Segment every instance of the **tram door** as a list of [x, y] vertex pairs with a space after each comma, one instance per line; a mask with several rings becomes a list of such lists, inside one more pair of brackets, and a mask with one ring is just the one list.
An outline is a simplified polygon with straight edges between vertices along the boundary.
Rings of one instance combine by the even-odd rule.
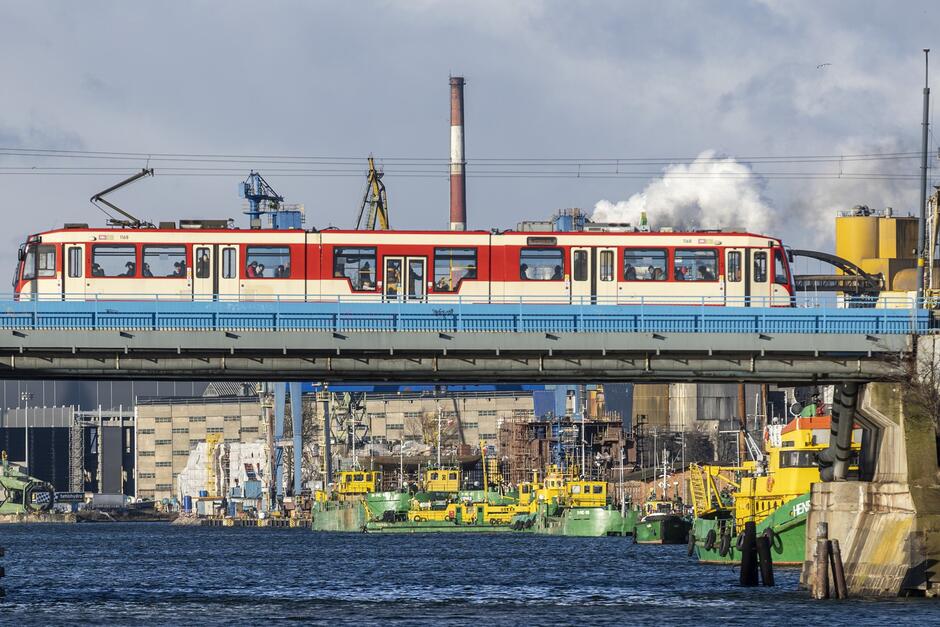
[[398, 300], [425, 301], [427, 293], [427, 261], [425, 257], [385, 257], [383, 292], [385, 300]]
[[219, 291], [216, 252], [217, 246], [208, 244], [197, 244], [193, 246], [192, 276], [193, 296], [194, 300], [212, 300]]
[[422, 257], [407, 257], [407, 276], [406, 295], [408, 300], [417, 301], [425, 301], [427, 294], [427, 276], [426, 272], [427, 266], [426, 258]]
[[240, 285], [239, 272], [240, 264], [238, 250], [238, 246], [232, 246], [227, 245], [218, 247], [220, 258], [218, 265], [218, 271], [219, 275], [218, 280], [220, 299], [225, 300], [237, 300], [240, 293]]
[[84, 298], [86, 291], [86, 281], [84, 277], [84, 246], [74, 245], [65, 245], [64, 250], [63, 285], [63, 292], [65, 300], [80, 299]]
[[616, 304], [617, 296], [616, 265], [616, 248], [572, 248], [570, 256], [570, 286], [571, 302], [575, 304]]
[[752, 302], [752, 306], [769, 306], [771, 293], [769, 279], [769, 251], [766, 249], [753, 249], [749, 251], [750, 253], [750, 264], [749, 281], [749, 295]]
[[726, 305], [734, 307], [749, 306], [750, 284], [747, 269], [747, 249], [729, 249], [725, 252], [725, 293]]
[[403, 295], [403, 270], [404, 258], [400, 257], [384, 257], [383, 289], [383, 295], [386, 300], [399, 300]]

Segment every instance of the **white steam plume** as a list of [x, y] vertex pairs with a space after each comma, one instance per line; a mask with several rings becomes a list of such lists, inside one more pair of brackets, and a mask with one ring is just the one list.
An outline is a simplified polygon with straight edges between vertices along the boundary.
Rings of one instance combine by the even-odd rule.
[[731, 158], [715, 158], [715, 151], [704, 151], [690, 164], [675, 164], [667, 167], [662, 178], [649, 183], [645, 189], [626, 200], [614, 203], [608, 200], [597, 201], [591, 220], [599, 222], [626, 222], [636, 225], [640, 223], [640, 213], [645, 211], [652, 228], [671, 227], [678, 229], [713, 228], [741, 228], [754, 233], [765, 233], [771, 224], [773, 208], [761, 197], [765, 182], [748, 167]]

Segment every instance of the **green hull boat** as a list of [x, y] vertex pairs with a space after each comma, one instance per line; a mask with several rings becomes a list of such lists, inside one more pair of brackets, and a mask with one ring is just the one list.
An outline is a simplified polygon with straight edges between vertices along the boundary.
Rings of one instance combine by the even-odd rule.
[[676, 514], [670, 514], [663, 516], [648, 516], [641, 519], [636, 523], [634, 539], [637, 543], [646, 544], [681, 544], [686, 543], [690, 528], [690, 524], [688, 520]]
[[636, 512], [629, 508], [624, 516], [616, 507], [576, 507], [568, 508], [543, 505], [537, 513], [517, 515], [512, 521], [512, 528], [521, 531], [530, 531], [537, 534], [582, 537], [624, 536], [633, 534], [636, 521]]
[[[769, 516], [757, 524], [757, 535], [767, 535], [771, 541], [771, 555], [775, 565], [790, 566], [802, 565], [805, 555], [805, 529], [807, 516], [809, 511], [810, 495], [807, 493], [789, 501], [780, 506]], [[695, 553], [700, 563], [713, 564], [736, 564], [740, 562], [741, 554], [737, 547], [737, 532], [733, 519], [694, 519], [690, 541], [690, 554]]]

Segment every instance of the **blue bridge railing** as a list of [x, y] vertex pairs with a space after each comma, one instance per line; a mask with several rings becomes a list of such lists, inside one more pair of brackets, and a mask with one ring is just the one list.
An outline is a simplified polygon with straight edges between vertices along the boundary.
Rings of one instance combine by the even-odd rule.
[[196, 301], [165, 297], [142, 300], [0, 300], [0, 330], [151, 331], [390, 332], [605, 333], [713, 333], [770, 334], [793, 333], [830, 334], [903, 334], [931, 332], [931, 312], [921, 308], [745, 307], [719, 306], [705, 298], [695, 302], [671, 304], [560, 304], [519, 300], [514, 303], [469, 303], [457, 298], [438, 302], [365, 302], [356, 299], [334, 298], [330, 300], [304, 301], [273, 297], [266, 300], [237, 300], [224, 298]]

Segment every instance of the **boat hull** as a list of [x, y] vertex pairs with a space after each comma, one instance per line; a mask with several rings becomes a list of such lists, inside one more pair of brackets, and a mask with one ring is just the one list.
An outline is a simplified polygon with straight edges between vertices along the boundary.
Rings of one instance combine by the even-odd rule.
[[671, 515], [665, 517], [638, 521], [636, 524], [634, 537], [637, 543], [644, 544], [682, 544], [686, 542], [690, 527], [689, 521], [677, 515]]
[[618, 509], [602, 507], [583, 508], [575, 507], [573, 508], [562, 508], [550, 514], [544, 508], [535, 514], [517, 516], [513, 522], [513, 527], [518, 530], [544, 535], [552, 535], [580, 537], [624, 536], [633, 534], [636, 518], [636, 512], [628, 509], [624, 516]]
[[[771, 544], [771, 556], [775, 565], [784, 566], [801, 566], [804, 560], [805, 548], [806, 521], [809, 509], [810, 495], [807, 493], [789, 501], [780, 506], [769, 516], [756, 525], [758, 535], [766, 534], [768, 529], [772, 529]], [[740, 562], [741, 554], [736, 545], [737, 536], [740, 532], [735, 527], [733, 520], [695, 519], [693, 523], [694, 549], [700, 563], [711, 564], [736, 564]], [[726, 555], [721, 555], [721, 540], [723, 533], [730, 534]], [[713, 529], [716, 540], [713, 547], [706, 548], [707, 535]]]

